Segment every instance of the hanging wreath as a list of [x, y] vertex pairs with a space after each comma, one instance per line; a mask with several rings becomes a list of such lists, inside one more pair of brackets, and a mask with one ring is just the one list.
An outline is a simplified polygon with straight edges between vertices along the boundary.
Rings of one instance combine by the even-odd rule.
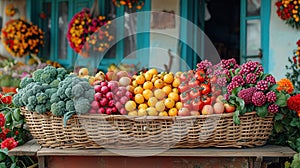
[[277, 10], [277, 14], [281, 19], [285, 21], [285, 23], [289, 25], [294, 28], [299, 29], [300, 27], [300, 9], [299, 4], [300, 6], [300, 1], [296, 0], [281, 0], [276, 2]]
[[89, 9], [86, 8], [74, 15], [68, 26], [67, 38], [69, 42], [70, 47], [77, 53], [79, 53], [81, 56], [88, 57], [91, 50], [99, 52], [103, 52], [104, 51], [110, 47], [110, 43], [114, 38], [109, 32], [109, 27], [111, 23], [110, 21], [107, 21], [105, 16], [99, 16], [95, 18], [92, 18], [92, 15]]
[[17, 12], [17, 8], [15, 8], [13, 4], [8, 4], [5, 8], [5, 14], [10, 17], [14, 16]]
[[21, 19], [17, 19], [15, 20], [11, 20], [6, 23], [4, 29], [3, 27], [1, 35], [2, 41], [2, 42], [9, 53], [17, 57], [22, 57], [31, 54], [37, 55], [39, 52], [44, 43], [43, 38], [44, 40], [44, 32], [36, 26]]
[[131, 9], [131, 8], [135, 8], [139, 10], [142, 9], [143, 5], [144, 7], [144, 0], [112, 0], [113, 4], [118, 7], [125, 6]]

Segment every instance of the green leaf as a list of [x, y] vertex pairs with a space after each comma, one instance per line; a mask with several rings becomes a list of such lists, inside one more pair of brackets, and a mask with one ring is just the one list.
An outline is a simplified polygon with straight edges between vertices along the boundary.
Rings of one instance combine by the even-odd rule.
[[284, 115], [280, 113], [276, 113], [275, 117], [275, 121], [282, 120], [284, 116], [282, 116]]
[[277, 90], [278, 86], [278, 84], [275, 84], [269, 87], [270, 92], [271, 91]]
[[256, 111], [258, 116], [261, 117], [266, 117], [268, 113], [267, 105], [263, 105], [265, 106], [256, 107], [256, 110], [258, 111]]
[[0, 164], [0, 168], [7, 168], [7, 167], [5, 163], [6, 162], [1, 162]]
[[282, 123], [278, 122], [277, 121], [274, 125], [274, 130], [275, 128], [276, 133], [279, 133], [283, 131], [284, 127]]
[[290, 124], [290, 126], [297, 127], [299, 127], [300, 129], [300, 123], [299, 118], [293, 118]]
[[17, 167], [16, 163], [13, 163], [10, 168], [16, 168]]
[[12, 118], [11, 113], [8, 113], [5, 115], [6, 123], [10, 123], [12, 120]]
[[277, 95], [277, 98], [275, 104], [276, 104], [280, 107], [286, 107], [287, 105], [287, 96], [281, 92], [280, 91]]
[[241, 91], [242, 87], [241, 86], [236, 88], [235, 87], [232, 91], [232, 94], [236, 96], [237, 96], [237, 94]]
[[236, 124], [240, 124], [239, 113], [239, 112], [240, 111], [236, 110], [233, 115], [233, 122]]
[[19, 121], [21, 117], [21, 113], [20, 115], [21, 112], [19, 108], [18, 108], [14, 110], [13, 113], [13, 117], [15, 121]]
[[263, 80], [268, 76], [271, 74], [266, 73], [262, 75], [261, 78]]
[[67, 125], [67, 121], [75, 114], [77, 113], [74, 111], [70, 111], [64, 114], [64, 121], [63, 119], [64, 123], [64, 127], [65, 126]]

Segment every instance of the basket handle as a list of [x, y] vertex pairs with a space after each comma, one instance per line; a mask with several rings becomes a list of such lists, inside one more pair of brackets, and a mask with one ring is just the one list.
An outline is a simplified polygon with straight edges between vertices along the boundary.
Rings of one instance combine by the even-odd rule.
[[100, 14], [100, 12], [98, 4], [98, 0], [94, 0], [94, 2], [91, 8], [91, 12], [92, 18], [95, 18], [99, 16]]

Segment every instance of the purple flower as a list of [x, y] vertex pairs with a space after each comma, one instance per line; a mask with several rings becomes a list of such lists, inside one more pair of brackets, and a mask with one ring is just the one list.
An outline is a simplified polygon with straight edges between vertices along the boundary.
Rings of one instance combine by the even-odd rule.
[[238, 82], [236, 81], [232, 81], [227, 87], [228, 92], [231, 93], [233, 89], [234, 89], [240, 86]]
[[267, 101], [271, 103], [275, 102], [277, 98], [276, 97], [276, 93], [272, 91], [268, 92], [266, 95]]
[[249, 84], [254, 84], [258, 81], [256, 81], [257, 79], [257, 75], [253, 73], [249, 73], [248, 75], [247, 73], [246, 79], [246, 83]]
[[255, 92], [256, 92], [256, 88], [255, 87], [251, 87], [251, 88], [244, 89], [242, 90], [238, 93], [238, 97], [239, 97], [244, 100], [245, 104], [251, 104], [252, 102], [252, 97]]
[[236, 75], [238, 76], [234, 76], [232, 79], [232, 82], [236, 81], [235, 82], [239, 83], [239, 86], [241, 86], [245, 84], [245, 82], [242, 76], [240, 75]]
[[205, 71], [212, 68], [212, 63], [207, 60], [205, 60], [201, 61], [201, 62], [197, 64], [197, 70], [204, 70]]
[[225, 77], [218, 77], [217, 80], [217, 84], [222, 87], [225, 87], [227, 83], [227, 81]]
[[263, 106], [266, 102], [266, 97], [263, 92], [259, 91], [257, 92], [255, 92], [252, 97], [252, 103], [256, 106]]
[[273, 85], [276, 84], [276, 80], [275, 80], [274, 76], [270, 75], [266, 77], [266, 81], [267, 81], [271, 84], [269, 85]]
[[255, 73], [257, 75], [261, 75], [259, 74], [263, 73], [263, 69], [262, 65], [258, 62], [255, 62], [249, 61], [245, 63], [241, 66], [241, 71], [239, 72], [242, 76], [244, 74], [246, 75], [250, 73]]
[[260, 80], [262, 81], [257, 82], [257, 84], [256, 88], [261, 91], [265, 91], [268, 90], [268, 82], [264, 80]]
[[272, 104], [268, 106], [268, 112], [273, 113], [277, 113], [279, 110], [279, 106], [276, 104]]

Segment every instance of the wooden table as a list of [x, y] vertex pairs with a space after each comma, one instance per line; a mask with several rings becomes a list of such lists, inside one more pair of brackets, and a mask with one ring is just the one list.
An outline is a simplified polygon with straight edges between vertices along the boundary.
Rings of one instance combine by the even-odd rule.
[[125, 153], [128, 155], [134, 155], [138, 156], [142, 155], [148, 157], [133, 157], [121, 156], [113, 151], [105, 149], [85, 149], [81, 150], [63, 149], [56, 149], [42, 148], [33, 140], [21, 146], [9, 151], [9, 155], [20, 156], [22, 155], [37, 156], [39, 161], [39, 167], [43, 168], [47, 167], [52, 168], [70, 167], [74, 168], [81, 167], [107, 167], [111, 168], [116, 167], [120, 168], [125, 167], [146, 167], [148, 168], [157, 167], [219, 167], [232, 166], [236, 168], [239, 167], [261, 167], [264, 159], [269, 158], [273, 161], [279, 158], [284, 157], [288, 158], [293, 156], [296, 152], [288, 147], [270, 145], [266, 145], [261, 147], [240, 149], [226, 148], [205, 148], [183, 149], [170, 149], [165, 151], [155, 150], [122, 150], [121, 152]]

